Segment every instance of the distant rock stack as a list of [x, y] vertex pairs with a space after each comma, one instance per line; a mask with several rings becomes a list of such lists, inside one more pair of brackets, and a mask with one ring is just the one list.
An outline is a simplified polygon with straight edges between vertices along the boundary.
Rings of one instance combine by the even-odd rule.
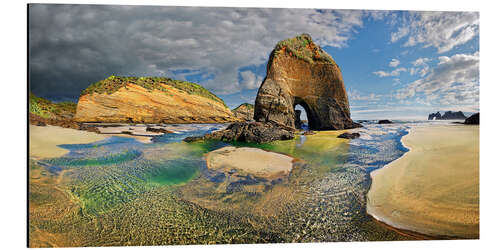
[[333, 130], [354, 128], [361, 126], [351, 120], [349, 104], [340, 69], [331, 56], [314, 43], [309, 35], [305, 34], [285, 40], [279, 42], [270, 55], [267, 67], [267, 75], [259, 90], [256, 98], [254, 119], [259, 122], [273, 122], [289, 127], [296, 127], [296, 118], [295, 105], [302, 105], [307, 113], [309, 129], [317, 130]]
[[462, 111], [453, 112], [451, 111], [447, 111], [443, 114], [445, 115], [442, 115], [438, 112], [429, 114], [428, 119], [429, 120], [463, 120], [467, 118], [463, 113]]
[[440, 120], [442, 116], [441, 116], [440, 112], [436, 112], [438, 113], [433, 113], [429, 114], [428, 119], [429, 120]]
[[464, 124], [471, 125], [479, 125], [479, 113], [476, 113], [467, 118], [464, 122]]

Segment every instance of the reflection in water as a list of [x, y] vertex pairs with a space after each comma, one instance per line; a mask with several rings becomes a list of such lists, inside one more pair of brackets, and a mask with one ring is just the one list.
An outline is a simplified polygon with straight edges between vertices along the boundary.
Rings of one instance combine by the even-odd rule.
[[[46, 227], [48, 231], [58, 231], [84, 245], [113, 245], [213, 243], [294, 242], [404, 239], [402, 237], [377, 225], [365, 214], [365, 196], [370, 184], [368, 172], [401, 156], [407, 150], [400, 144], [400, 138], [407, 133], [410, 124], [377, 125], [369, 124], [357, 130], [362, 134], [361, 138], [352, 141], [336, 138], [340, 131], [322, 131], [310, 136], [297, 136], [295, 140], [274, 142], [267, 144], [230, 143], [235, 146], [255, 147], [292, 156], [297, 159], [287, 180], [276, 183], [244, 179], [234, 183], [225, 174], [208, 172], [203, 154], [228, 145], [228, 143], [214, 141], [189, 143], [180, 141], [185, 137], [203, 134], [224, 127], [220, 125], [186, 125], [184, 130], [157, 138], [153, 144], [143, 144], [129, 138], [113, 137], [96, 143], [60, 146], [71, 151], [63, 157], [39, 162], [48, 170], [52, 169], [55, 175], [64, 170], [62, 186], [82, 208], [70, 216], [74, 227], [65, 226], [68, 222]], [[30, 224], [40, 226], [41, 221], [31, 220]]]

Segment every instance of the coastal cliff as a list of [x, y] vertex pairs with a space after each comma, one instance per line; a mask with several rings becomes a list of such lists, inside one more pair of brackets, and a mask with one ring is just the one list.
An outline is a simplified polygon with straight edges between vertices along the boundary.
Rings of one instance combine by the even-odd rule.
[[197, 84], [160, 77], [124, 77], [113, 76], [93, 84], [83, 91], [79, 99], [74, 120], [80, 122], [116, 122], [139, 123], [221, 123], [239, 121], [220, 98]]
[[290, 127], [294, 127], [298, 118], [295, 111], [296, 105], [301, 105], [305, 109], [309, 124], [309, 128], [317, 130], [331, 130], [355, 128], [361, 126], [351, 120], [349, 104], [340, 68], [330, 56], [314, 43], [307, 33], [296, 37], [281, 41], [276, 45], [269, 58], [266, 78], [260, 87], [256, 98], [254, 119], [259, 122], [267, 122], [271, 121]]

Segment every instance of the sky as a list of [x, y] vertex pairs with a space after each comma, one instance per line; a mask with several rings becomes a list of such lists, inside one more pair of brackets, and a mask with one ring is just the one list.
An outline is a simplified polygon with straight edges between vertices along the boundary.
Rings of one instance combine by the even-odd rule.
[[305, 33], [310, 34], [315, 42], [334, 58], [341, 69], [353, 119], [426, 119], [429, 112], [462, 110], [468, 114], [479, 111], [479, 12], [433, 12], [365, 10], [232, 8], [144, 6], [62, 5], [35, 4], [29, 6], [29, 69], [30, 89], [34, 94], [55, 101], [77, 101], [80, 92], [89, 85], [112, 75], [135, 76], [162, 76], [198, 83], [222, 98], [231, 109], [245, 102], [253, 103], [259, 87], [265, 76], [268, 56], [278, 41]]

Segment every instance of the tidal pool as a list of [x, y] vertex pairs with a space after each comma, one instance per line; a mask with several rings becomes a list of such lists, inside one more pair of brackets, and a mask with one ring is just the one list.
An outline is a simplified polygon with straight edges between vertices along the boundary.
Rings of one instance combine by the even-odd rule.
[[[130, 138], [112, 137], [98, 142], [86, 144], [59, 145], [71, 152], [61, 157], [35, 161], [31, 160], [30, 181], [30, 246], [92, 246], [233, 243], [392, 240], [403, 240], [408, 238], [379, 225], [366, 214], [366, 196], [370, 183], [369, 172], [401, 156], [406, 150], [399, 141], [411, 124], [399, 123], [391, 125], [369, 124], [359, 130], [363, 136], [355, 141], [335, 137], [344, 131], [325, 131], [309, 136], [297, 135], [294, 140], [273, 142], [268, 144], [230, 143], [214, 141], [186, 143], [181, 140], [188, 136], [199, 135], [221, 128], [221, 125], [183, 125], [187, 129], [174, 134], [168, 134], [154, 139], [154, 143], [144, 144]], [[254, 180], [231, 181], [229, 177], [207, 170], [204, 154], [229, 145], [253, 147], [284, 154], [300, 159], [285, 180], [271, 183]], [[51, 207], [45, 210], [35, 204], [41, 199]]]

